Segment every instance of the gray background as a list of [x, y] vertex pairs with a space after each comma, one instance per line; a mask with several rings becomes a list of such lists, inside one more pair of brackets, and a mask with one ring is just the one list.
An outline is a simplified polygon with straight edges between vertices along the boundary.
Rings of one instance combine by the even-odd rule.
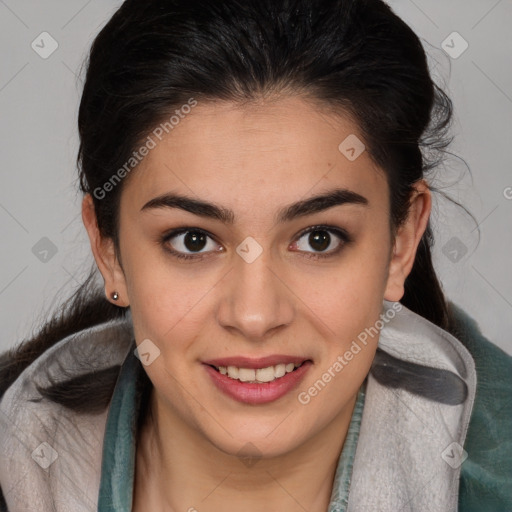
[[[0, 281], [0, 318], [3, 334], [0, 340], [0, 351], [22, 340], [82, 281], [93, 260], [80, 215], [81, 198], [77, 190], [75, 158], [78, 147], [76, 121], [80, 92], [79, 69], [94, 36], [121, 3], [96, 0], [37, 1], [17, 0], [0, 0], [0, 41], [3, 47], [0, 70], [0, 184], [0, 229], [2, 243]], [[512, 228], [511, 118], [512, 110], [512, 36], [510, 31], [512, 2], [504, 0], [453, 0], [442, 2], [431, 0], [395, 0], [388, 3], [420, 36], [429, 55], [433, 75], [451, 96], [455, 106], [454, 141], [450, 149], [452, 154], [431, 178], [431, 183], [467, 207], [477, 220], [481, 234], [479, 246], [476, 225], [464, 212], [436, 194], [432, 216], [436, 239], [434, 251], [435, 264], [448, 297], [468, 312], [490, 340], [512, 355], [512, 274], [511, 270]], [[45, 60], [30, 45], [46, 31], [58, 42], [58, 49]], [[464, 41], [450, 36], [455, 30], [470, 46], [455, 59], [443, 50], [443, 40], [458, 54]], [[46, 39], [41, 51], [50, 49], [50, 41]]]

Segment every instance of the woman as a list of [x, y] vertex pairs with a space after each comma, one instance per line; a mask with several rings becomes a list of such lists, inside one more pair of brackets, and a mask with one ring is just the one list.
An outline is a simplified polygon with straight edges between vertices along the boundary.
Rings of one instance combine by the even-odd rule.
[[289, 511], [510, 510], [510, 358], [482, 336], [473, 320], [444, 296], [431, 262], [431, 191], [425, 174], [439, 162], [435, 152], [446, 147], [452, 103], [431, 79], [420, 40], [381, 0], [339, 0], [149, 1], [127, 0], [98, 35], [92, 46], [79, 115], [82, 217], [104, 285], [99, 294], [92, 274], [69, 305], [35, 337], [3, 357], [2, 374], [0, 483], [8, 511], [284, 510]]

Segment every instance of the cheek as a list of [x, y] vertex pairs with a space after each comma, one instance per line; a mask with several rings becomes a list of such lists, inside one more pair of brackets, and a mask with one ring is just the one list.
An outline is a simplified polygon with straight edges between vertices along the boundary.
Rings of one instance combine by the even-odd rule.
[[126, 282], [134, 324], [137, 324], [140, 335], [147, 337], [154, 336], [161, 337], [162, 333], [172, 328], [179, 318], [183, 317], [196, 293], [192, 278], [186, 277], [185, 271], [180, 274], [172, 270], [171, 264], [163, 248], [155, 242], [151, 242], [142, 234], [135, 231], [126, 230], [124, 234], [123, 263], [126, 278]]
[[[382, 240], [379, 245], [369, 241], [375, 240], [375, 236], [368, 236], [366, 241], [361, 241], [346, 257], [334, 271], [323, 277], [315, 294], [310, 296], [309, 306], [320, 318], [322, 324], [328, 326], [328, 330], [323, 329], [325, 336], [322, 358], [322, 367], [317, 370], [321, 373], [329, 370], [336, 375], [330, 388], [336, 388], [338, 384], [346, 379], [360, 382], [368, 371], [374, 356], [379, 336], [379, 321], [382, 310], [387, 274], [387, 262], [386, 249], [380, 251], [378, 246], [386, 248], [386, 241]], [[337, 360], [340, 355], [343, 361]], [[334, 364], [337, 368], [331, 368]]]
[[206, 327], [206, 317], [211, 317], [212, 303], [215, 285], [222, 276], [204, 273], [200, 276], [194, 274], [192, 270], [175, 271], [169, 263], [163, 265], [159, 258], [148, 258], [138, 265], [132, 260], [133, 265], [130, 269], [132, 279], [130, 280], [129, 293], [135, 337], [138, 343], [148, 338], [156, 344], [160, 351], [162, 365], [172, 371], [179, 371], [194, 363], [197, 356], [196, 342], [198, 338], [204, 338], [203, 331]]
[[371, 272], [366, 268], [366, 272], [341, 274], [330, 283], [335, 289], [323, 303], [322, 316], [322, 324], [328, 324], [329, 330], [323, 340], [320, 360], [314, 373], [301, 389], [303, 399], [302, 404], [309, 400], [309, 412], [319, 411], [317, 422], [323, 423], [335, 417], [351, 397], [355, 395], [370, 369], [379, 340], [379, 322], [382, 309], [383, 291], [379, 278], [380, 272]]
[[[375, 322], [381, 311], [387, 279], [387, 256], [385, 250], [378, 250], [379, 246], [372, 243], [361, 243], [352, 248], [332, 271], [316, 275], [313, 281], [304, 282], [302, 286], [305, 294], [308, 284], [311, 291], [311, 283], [316, 281], [315, 288], [315, 293], [309, 293], [310, 300], [314, 303], [314, 310], [319, 312], [335, 333], [351, 334]], [[385, 243], [381, 243], [380, 247], [385, 247]]]

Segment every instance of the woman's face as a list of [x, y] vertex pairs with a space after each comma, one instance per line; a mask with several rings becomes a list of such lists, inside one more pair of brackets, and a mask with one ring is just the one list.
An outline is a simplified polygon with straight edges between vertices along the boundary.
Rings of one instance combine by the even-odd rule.
[[[380, 318], [383, 299], [400, 300], [403, 277], [399, 261], [390, 263], [392, 252], [389, 223], [388, 186], [384, 175], [375, 166], [354, 137], [362, 138], [356, 125], [327, 113], [296, 96], [244, 106], [222, 102], [198, 105], [161, 139], [151, 134], [156, 144], [124, 183], [120, 208], [120, 247], [123, 273], [116, 269], [110, 290], [118, 290], [123, 305], [130, 305], [137, 344], [143, 343], [144, 367], [154, 385], [156, 403], [167, 422], [226, 453], [236, 454], [249, 445], [265, 456], [281, 455], [316, 439], [351, 414], [355, 396], [371, 365], [378, 339], [369, 335], [356, 354], [353, 341]], [[243, 383], [207, 365], [242, 367], [238, 377], [251, 380], [276, 379], [269, 383]], [[283, 367], [267, 369], [293, 360], [304, 365], [278, 379]], [[333, 192], [342, 189], [349, 191], [347, 203]], [[355, 203], [350, 194], [363, 197]], [[251, 368], [268, 368], [251, 374]]]

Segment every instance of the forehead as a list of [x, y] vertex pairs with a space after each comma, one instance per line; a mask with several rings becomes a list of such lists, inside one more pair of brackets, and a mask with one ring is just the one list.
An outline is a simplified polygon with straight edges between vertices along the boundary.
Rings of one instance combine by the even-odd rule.
[[297, 96], [274, 98], [243, 104], [222, 101], [199, 103], [187, 114], [182, 114], [180, 120], [168, 132], [159, 129], [160, 138], [153, 132], [149, 134], [155, 144], [137, 167], [126, 184], [123, 194], [130, 204], [141, 207], [145, 202], [162, 193], [176, 191], [218, 202], [234, 209], [243, 209], [249, 204], [284, 204], [307, 196], [324, 189], [341, 186], [366, 196], [375, 205], [386, 202], [386, 182], [384, 174], [374, 164], [366, 150], [353, 161], [346, 157], [344, 140], [362, 142], [363, 138], [356, 123], [349, 118], [335, 114], [311, 101]]

